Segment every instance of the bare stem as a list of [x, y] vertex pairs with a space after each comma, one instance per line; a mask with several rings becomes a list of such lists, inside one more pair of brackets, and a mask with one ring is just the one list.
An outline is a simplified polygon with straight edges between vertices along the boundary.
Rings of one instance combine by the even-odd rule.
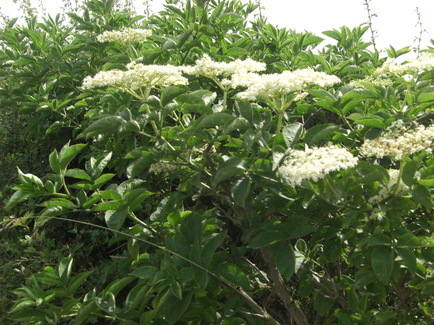
[[263, 258], [269, 269], [269, 274], [272, 281], [273, 289], [275, 293], [280, 299], [283, 303], [289, 318], [297, 325], [309, 325], [307, 318], [301, 309], [296, 306], [293, 302], [292, 298], [287, 290], [283, 279], [273, 259], [265, 249], [262, 249], [261, 252]]

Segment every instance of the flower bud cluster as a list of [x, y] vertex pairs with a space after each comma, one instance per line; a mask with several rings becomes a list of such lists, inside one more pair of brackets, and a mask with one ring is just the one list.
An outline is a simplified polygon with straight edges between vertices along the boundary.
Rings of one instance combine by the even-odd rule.
[[353, 167], [357, 164], [358, 158], [353, 156], [350, 152], [343, 148], [332, 145], [333, 146], [321, 147], [305, 148], [305, 150], [292, 150], [289, 154], [283, 161], [278, 171], [279, 175], [286, 181], [293, 186], [298, 186], [305, 180], [317, 181], [323, 178], [328, 174], [332, 172]]
[[292, 71], [285, 71], [281, 73], [258, 75], [260, 74], [251, 73], [235, 74], [232, 78], [233, 87], [242, 86], [248, 87], [246, 90], [237, 94], [238, 98], [249, 100], [254, 100], [258, 98], [278, 98], [293, 92], [301, 92], [307, 87], [311, 85], [317, 85], [323, 87], [333, 85], [340, 82], [339, 78], [333, 75], [329, 75], [323, 72], [317, 72], [310, 68], [309, 68]]
[[97, 36], [97, 41], [101, 43], [106, 42], [116, 42], [123, 43], [127, 44], [132, 43], [145, 41], [148, 37], [152, 35], [152, 33], [150, 30], [142, 29], [125, 28], [121, 30], [110, 31], [106, 31], [101, 34]]
[[426, 151], [431, 153], [434, 143], [434, 124], [427, 127], [421, 125], [417, 125], [413, 128], [406, 127], [403, 122], [399, 120], [386, 129], [386, 130], [379, 138], [365, 140], [360, 150], [360, 153], [368, 157], [375, 157], [377, 158], [390, 157], [399, 161], [403, 156], [412, 154], [421, 151]]
[[368, 76], [363, 79], [351, 81], [348, 85], [355, 88], [366, 88], [366, 86], [371, 85], [375, 86], [384, 87], [392, 86], [393, 84], [392, 80], [388, 79], [385, 79], [377, 78], [370, 76]]
[[175, 164], [168, 162], [158, 162], [150, 165], [149, 172], [156, 174], [168, 173], [178, 169], [179, 167]]
[[184, 77], [178, 67], [170, 65], [145, 65], [133, 62], [129, 64], [128, 63], [126, 71], [118, 70], [103, 71], [99, 72], [93, 77], [89, 76], [84, 79], [83, 88], [88, 89], [98, 87], [109, 86], [113, 88], [135, 90], [141, 88], [146, 88], [163, 87], [171, 85], [184, 85], [188, 84], [188, 80]]
[[422, 53], [420, 57], [412, 59], [407, 62], [403, 64], [398, 63], [396, 60], [389, 60], [384, 63], [382, 67], [381, 67], [376, 70], [376, 74], [385, 74], [389, 73], [399, 75], [411, 73], [416, 73], [420, 72], [427, 71], [434, 69], [434, 53], [429, 53], [425, 52], [427, 53]]

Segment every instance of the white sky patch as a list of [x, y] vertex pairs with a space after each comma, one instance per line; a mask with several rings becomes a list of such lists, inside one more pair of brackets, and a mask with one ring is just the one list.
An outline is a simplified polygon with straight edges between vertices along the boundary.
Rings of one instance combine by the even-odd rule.
[[[323, 31], [338, 28], [342, 26], [354, 27], [367, 22], [367, 14], [362, 0], [303, 0], [299, 1], [283, 0], [261, 0], [265, 8], [265, 13], [270, 23], [283, 27], [287, 27], [300, 32], [307, 30], [319, 35]], [[418, 29], [416, 28], [417, 18], [415, 8], [419, 7], [422, 17], [424, 32], [422, 36], [422, 47], [428, 46], [434, 37], [434, 0], [371, 0], [371, 8], [378, 16], [374, 17], [373, 26], [377, 33], [376, 39], [378, 48], [384, 48], [392, 45], [396, 48], [401, 48], [407, 46], [416, 46], [415, 39], [418, 34]], [[52, 14], [59, 12], [63, 2], [59, 0], [32, 0], [32, 5], [36, 7], [41, 3]], [[18, 7], [12, 0], [0, 0], [0, 11], [10, 17], [17, 16], [19, 12]], [[162, 8], [162, 0], [153, 0], [152, 12], [155, 12]], [[142, 2], [141, 0], [134, 1], [138, 11], [140, 11]], [[370, 33], [366, 33], [366, 40], [370, 39]]]

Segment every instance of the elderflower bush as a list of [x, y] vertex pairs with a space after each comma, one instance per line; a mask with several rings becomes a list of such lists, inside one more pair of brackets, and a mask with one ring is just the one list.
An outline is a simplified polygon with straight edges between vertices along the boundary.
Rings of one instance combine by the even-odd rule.
[[[410, 62], [421, 68], [410, 81], [390, 73], [375, 73], [388, 59], [368, 49], [362, 38], [365, 26], [323, 32], [338, 41], [316, 54], [312, 50], [322, 39], [310, 33], [299, 34], [258, 21], [251, 26], [246, 23], [255, 6], [229, 1], [214, 2], [179, 5], [167, 4], [164, 11], [143, 21], [147, 42], [125, 42], [114, 36], [108, 46], [92, 43], [103, 25], [107, 35], [124, 35], [127, 27], [140, 21], [114, 10], [109, 12], [105, 1], [90, 5], [87, 26], [79, 16], [71, 44], [80, 49], [76, 71], [71, 79], [57, 78], [55, 85], [31, 89], [22, 76], [27, 67], [16, 63], [0, 93], [1, 101], [28, 105], [55, 98], [32, 107], [30, 121], [41, 114], [39, 121], [61, 125], [53, 134], [64, 142], [53, 144], [45, 158], [49, 172], [20, 168], [7, 208], [12, 218], [5, 218], [7, 227], [24, 225], [36, 230], [33, 236], [52, 241], [43, 252], [32, 250], [45, 267], [35, 266], [29, 279], [13, 288], [15, 297], [6, 320], [23, 324], [40, 324], [48, 322], [139, 324], [254, 324], [430, 324], [432, 315], [432, 229], [434, 162], [432, 151], [433, 75], [423, 56]], [[75, 61], [66, 56], [63, 71]], [[83, 25], [94, 29], [83, 33]]]

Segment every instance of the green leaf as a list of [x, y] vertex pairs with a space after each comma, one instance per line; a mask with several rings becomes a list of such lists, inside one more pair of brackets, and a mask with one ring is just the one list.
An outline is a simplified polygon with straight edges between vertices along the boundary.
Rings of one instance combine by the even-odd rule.
[[5, 206], [5, 210], [9, 210], [17, 204], [27, 199], [33, 195], [30, 193], [19, 190], [20, 191], [16, 191], [9, 199]]
[[329, 297], [324, 296], [321, 292], [316, 292], [314, 296], [314, 300], [313, 307], [318, 313], [318, 314], [322, 316], [326, 316], [329, 312], [334, 303], [334, 300]]
[[129, 207], [132, 211], [136, 210], [145, 199], [155, 194], [143, 188], [138, 188], [127, 192], [124, 196], [123, 200]]
[[86, 147], [86, 144], [78, 144], [70, 146], [71, 145], [67, 144], [62, 147], [62, 148], [59, 154], [59, 163], [60, 167], [62, 170], [66, 170], [71, 161]]
[[152, 280], [155, 275], [157, 274], [158, 270], [159, 269], [153, 266], [142, 266], [133, 270], [130, 274], [132, 276], [137, 277], [141, 279], [148, 280]]
[[209, 128], [214, 127], [220, 125], [225, 125], [229, 123], [235, 119], [235, 116], [232, 115], [228, 113], [221, 112], [217, 112], [209, 115], [207, 115], [203, 118], [202, 118], [197, 126], [197, 128]]
[[285, 142], [287, 146], [287, 148], [292, 148], [293, 144], [295, 144], [298, 140], [303, 132], [304, 131], [303, 124], [299, 123], [294, 123], [285, 126], [282, 131], [282, 134]]
[[193, 294], [192, 292], [186, 294], [182, 300], [178, 299], [172, 292], [172, 290], [168, 290], [162, 298], [158, 307], [158, 313], [168, 324], [172, 325], [177, 323], [178, 321], [188, 308], [191, 302]]
[[94, 122], [90, 125], [81, 133], [79, 137], [82, 136], [89, 137], [100, 134], [117, 133], [121, 127], [126, 121], [122, 118], [118, 116], [107, 116], [100, 119]]
[[113, 177], [117, 175], [112, 173], [108, 173], [100, 176], [94, 181], [94, 186], [98, 188], [105, 184], [106, 183], [113, 178]]
[[251, 180], [247, 179], [241, 179], [236, 181], [231, 190], [234, 201], [237, 205], [241, 207], [245, 207], [246, 200], [250, 193], [251, 187]]
[[104, 291], [104, 295], [105, 294], [111, 293], [116, 296], [118, 293], [130, 283], [135, 280], [136, 280], [136, 278], [131, 276], [127, 276], [116, 280], [111, 283]]
[[116, 299], [114, 294], [110, 292], [106, 294], [102, 297], [96, 297], [95, 300], [96, 305], [103, 311], [109, 314], [114, 314], [116, 309]]
[[151, 214], [150, 219], [152, 221], [161, 221], [165, 219], [169, 213], [178, 208], [180, 203], [179, 202], [179, 194], [175, 193], [173, 193], [168, 196], [162, 199], [154, 212]]
[[211, 262], [214, 255], [216, 251], [221, 245], [223, 242], [225, 238], [225, 234], [223, 233], [218, 233], [220, 234], [215, 234], [212, 238], [208, 240], [206, 244], [204, 245], [201, 253], [202, 255], [201, 257], [203, 265], [207, 265]]
[[379, 281], [385, 284], [389, 283], [393, 271], [394, 263], [394, 252], [391, 247], [381, 246], [375, 246], [372, 251], [371, 256], [371, 265], [374, 272]]
[[417, 97], [417, 101], [421, 103], [429, 102], [433, 102], [434, 100], [434, 92], [421, 92]]
[[62, 198], [56, 198], [45, 201], [40, 205], [48, 208], [55, 207], [60, 207], [70, 209], [72, 209], [76, 207], [74, 203], [66, 199]]
[[405, 162], [402, 168], [402, 179], [405, 184], [409, 186], [413, 185], [415, 182], [414, 176], [417, 170], [418, 164], [416, 161], [412, 160]]
[[161, 104], [163, 107], [167, 105], [169, 103], [175, 98], [180, 95], [186, 92], [186, 89], [182, 87], [175, 86], [171, 86], [166, 88], [161, 92], [161, 96], [160, 100]]
[[426, 187], [427, 187], [431, 188], [434, 187], [434, 178], [424, 178], [426, 179], [422, 179], [418, 180], [418, 183]]
[[268, 246], [279, 242], [280, 241], [285, 240], [288, 238], [286, 234], [282, 231], [276, 230], [270, 230], [266, 231], [262, 231], [256, 236], [251, 240], [249, 242], [249, 247], [253, 249], [256, 249]]
[[218, 169], [213, 178], [212, 181], [213, 184], [216, 185], [220, 183], [236, 176], [240, 176], [243, 175], [245, 171], [245, 167], [240, 163], [239, 165], [225, 167]]
[[95, 211], [101, 211], [116, 210], [120, 208], [123, 203], [122, 201], [116, 200], [114, 201], [109, 201], [100, 203], [95, 206], [92, 210]]
[[416, 257], [412, 250], [408, 248], [397, 248], [398, 255], [402, 258], [403, 263], [408, 269], [412, 274], [416, 273], [417, 269]]
[[172, 282], [170, 288], [173, 295], [180, 300], [182, 300], [183, 296], [182, 288], [179, 282], [175, 280], [175, 281]]
[[412, 193], [413, 198], [419, 203], [427, 209], [429, 210], [432, 209], [433, 205], [432, 198], [431, 200], [431, 195], [427, 188], [421, 185], [418, 184], [414, 186]]
[[347, 118], [354, 121], [355, 123], [367, 126], [381, 129], [385, 127], [385, 124], [383, 118], [377, 115], [371, 114], [366, 114], [354, 113], [350, 115]]
[[106, 211], [105, 216], [105, 220], [108, 227], [112, 229], [119, 230], [122, 226], [128, 214], [128, 207], [124, 207], [114, 211], [112, 210]]
[[98, 160], [92, 157], [90, 160], [89, 166], [86, 169], [94, 179], [100, 176], [102, 172], [108, 164], [110, 161], [112, 156], [112, 152], [109, 152], [109, 153], [102, 157], [98, 159]]
[[19, 168], [17, 168], [18, 172], [18, 177], [21, 182], [25, 184], [29, 184], [34, 185], [40, 188], [43, 188], [43, 183], [40, 178], [34, 175], [29, 173], [27, 174], [23, 173]]
[[270, 246], [267, 249], [273, 257], [277, 267], [282, 275], [286, 280], [289, 280], [295, 272], [296, 258], [293, 246], [291, 244], [289, 241], [284, 241], [277, 243]]
[[93, 273], [93, 271], [86, 271], [88, 272], [83, 272], [71, 278], [70, 282], [67, 287], [68, 295], [72, 296], [78, 289], [88, 277], [89, 275]]
[[333, 124], [319, 124], [307, 130], [305, 138], [305, 141], [310, 145], [315, 145], [322, 140], [327, 140], [328, 137], [339, 129], [339, 127]]
[[190, 37], [192, 35], [194, 30], [192, 29], [190, 29], [185, 32], [177, 36], [177, 45], [179, 48], [183, 46], [185, 43]]
[[434, 279], [432, 278], [430, 278], [425, 280], [418, 286], [420, 286], [424, 295], [431, 296], [431, 298], [434, 294]]
[[65, 282], [69, 280], [71, 273], [72, 269], [73, 259], [70, 255], [69, 257], [63, 258], [60, 262], [58, 266], [58, 272], [59, 278], [60, 278]]
[[58, 173], [60, 173], [61, 168], [60, 165], [59, 159], [59, 155], [57, 151], [58, 150], [54, 150], [49, 156], [49, 163], [51, 168], [53, 172]]
[[91, 178], [84, 170], [80, 169], [68, 169], [65, 174], [65, 176], [77, 179], [85, 180], [90, 181], [91, 179]]

